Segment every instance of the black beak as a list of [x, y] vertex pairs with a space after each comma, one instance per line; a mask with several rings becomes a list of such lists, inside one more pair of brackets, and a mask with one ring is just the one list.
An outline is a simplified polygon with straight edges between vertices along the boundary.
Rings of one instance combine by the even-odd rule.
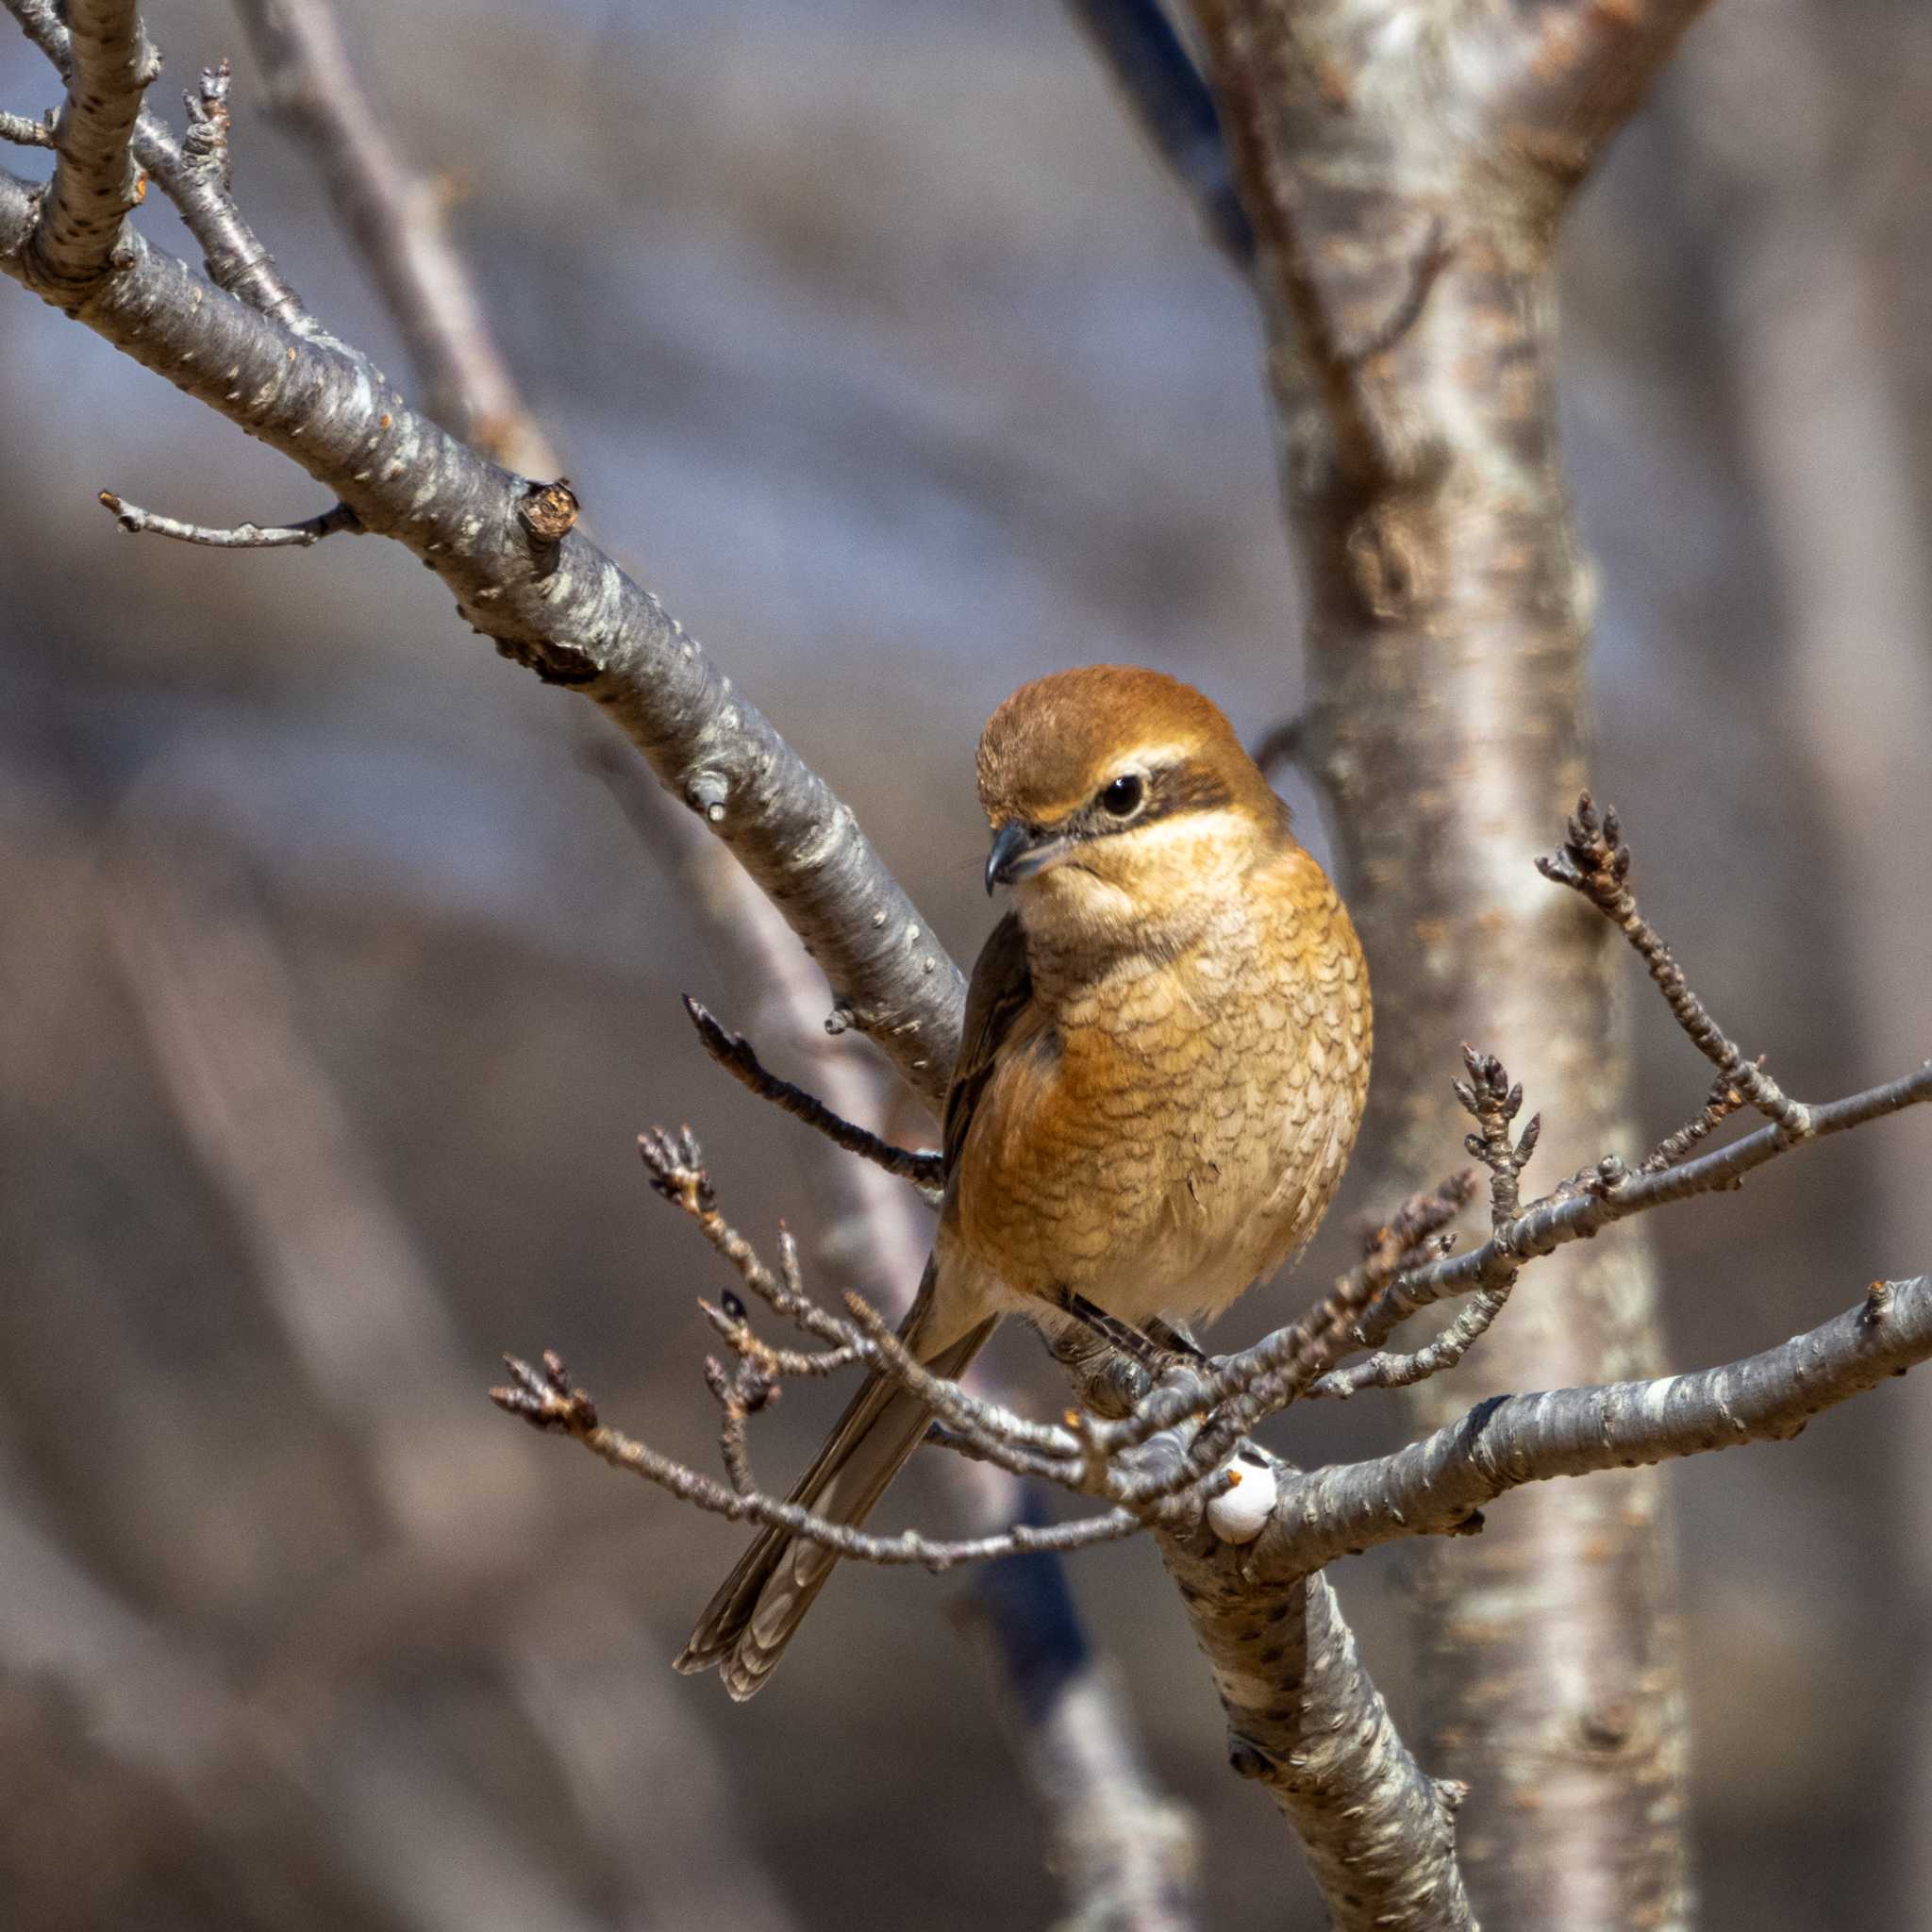
[[994, 835], [985, 868], [984, 880], [987, 894], [991, 895], [996, 887], [1012, 882], [1014, 865], [1024, 854], [1030, 841], [1028, 827], [1016, 820], [1001, 827]]
[[1067, 835], [1012, 821], [995, 832], [985, 870], [986, 890], [990, 895], [997, 885], [1011, 885], [1060, 862], [1070, 855], [1074, 843]]

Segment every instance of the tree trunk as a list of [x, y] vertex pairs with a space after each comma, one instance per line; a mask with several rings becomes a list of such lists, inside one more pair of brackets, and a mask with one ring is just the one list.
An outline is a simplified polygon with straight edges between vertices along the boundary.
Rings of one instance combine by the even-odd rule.
[[[1464, 1040], [1502, 1058], [1546, 1125], [1539, 1159], [1553, 1177], [1615, 1145], [1632, 1151], [1609, 927], [1532, 870], [1588, 781], [1584, 674], [1590, 598], [1556, 445], [1554, 248], [1565, 198], [1672, 40], [1656, 22], [1638, 74], [1634, 29], [1595, 88], [1585, 70], [1605, 49], [1550, 39], [1557, 6], [1469, 27], [1424, 8], [1197, 0], [1224, 126], [1257, 240], [1288, 525], [1307, 590], [1309, 709], [1299, 741], [1330, 806], [1377, 999], [1376, 1069], [1363, 1146], [1377, 1200], [1432, 1182], [1459, 1159], [1462, 1124], [1450, 1089]], [[1487, 1927], [1653, 1926], [1685, 1922], [1684, 1757], [1668, 1539], [1656, 1474], [1633, 1471], [1583, 1486], [1543, 1487], [1498, 1509], [1481, 1538], [1440, 1543], [1421, 1560], [1417, 1609], [1428, 1772], [1473, 1787], [1457, 1828], [1471, 1890]], [[1656, 1374], [1661, 1362], [1647, 1244], [1636, 1231], [1557, 1256], [1460, 1371], [1423, 1386], [1419, 1420], [1434, 1427], [1486, 1393]]]

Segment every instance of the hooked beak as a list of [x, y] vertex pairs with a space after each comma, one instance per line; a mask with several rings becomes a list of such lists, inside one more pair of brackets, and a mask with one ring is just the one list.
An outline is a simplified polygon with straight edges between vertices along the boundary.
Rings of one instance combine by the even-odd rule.
[[1011, 885], [1049, 868], [1069, 855], [1071, 841], [1016, 821], [1000, 827], [993, 837], [985, 870], [985, 886], [989, 896], [998, 885]]

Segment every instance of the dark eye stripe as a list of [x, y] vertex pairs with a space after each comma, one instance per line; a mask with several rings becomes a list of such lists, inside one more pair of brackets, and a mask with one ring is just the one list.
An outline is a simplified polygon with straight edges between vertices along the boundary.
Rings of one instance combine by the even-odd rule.
[[1205, 766], [1186, 761], [1147, 773], [1140, 809], [1129, 808], [1124, 814], [1102, 803], [1113, 788], [1111, 783], [1098, 797], [1066, 822], [1066, 831], [1074, 837], [1097, 838], [1123, 831], [1169, 816], [1221, 808], [1233, 803], [1234, 793], [1224, 781]]
[[1233, 792], [1223, 779], [1203, 764], [1188, 761], [1151, 774], [1149, 802], [1140, 820], [1189, 812], [1219, 809], [1233, 803]]

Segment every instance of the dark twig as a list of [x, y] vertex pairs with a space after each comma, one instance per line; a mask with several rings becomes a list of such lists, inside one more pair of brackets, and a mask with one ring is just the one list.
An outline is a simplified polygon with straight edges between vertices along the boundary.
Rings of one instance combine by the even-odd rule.
[[[1533, 1116], [1514, 1141], [1509, 1128], [1522, 1105], [1522, 1087], [1512, 1084], [1499, 1060], [1463, 1046], [1469, 1080], [1456, 1082], [1457, 1099], [1477, 1123], [1465, 1146], [1490, 1171], [1491, 1230], [1501, 1232], [1520, 1211], [1520, 1176], [1536, 1145], [1541, 1130], [1541, 1116]], [[1507, 1304], [1519, 1271], [1514, 1269], [1475, 1293], [1447, 1328], [1422, 1348], [1406, 1354], [1377, 1353], [1351, 1369], [1333, 1369], [1308, 1387], [1308, 1395], [1345, 1399], [1369, 1387], [1391, 1389], [1412, 1386], [1458, 1364], [1493, 1324]]]
[[[1521, 1265], [1625, 1219], [1673, 1202], [1738, 1187], [1749, 1173], [1799, 1146], [1775, 1122], [1728, 1145], [1661, 1171], [1632, 1175], [1613, 1156], [1599, 1165], [1603, 1177], [1595, 1191], [1551, 1194], [1533, 1204], [1479, 1248], [1407, 1272], [1380, 1294], [1363, 1320], [1363, 1330], [1387, 1323], [1383, 1332], [1419, 1308], [1439, 1300], [1491, 1286]], [[1932, 1102], [1932, 1061], [1907, 1075], [1841, 1099], [1809, 1108], [1809, 1141], [1846, 1131], [1912, 1106]]]
[[1267, 731], [1254, 747], [1251, 755], [1257, 767], [1272, 780], [1277, 770], [1299, 763], [1307, 755], [1309, 733], [1309, 720], [1306, 712], [1296, 712], [1281, 720]]
[[1619, 928], [1642, 960], [1684, 1032], [1717, 1069], [1722, 1079], [1791, 1139], [1802, 1139], [1812, 1130], [1809, 1109], [1786, 1094], [1758, 1063], [1751, 1062], [1723, 1031], [1692, 990], [1666, 944], [1641, 913], [1629, 885], [1631, 852], [1622, 839], [1618, 815], [1612, 807], [1599, 815], [1590, 793], [1584, 792], [1569, 824], [1565, 842], [1555, 855], [1537, 858], [1538, 870], [1547, 878], [1580, 893]]
[[937, 1151], [902, 1149], [832, 1111], [813, 1094], [766, 1069], [745, 1037], [724, 1026], [699, 1001], [686, 994], [682, 1001], [707, 1053], [750, 1091], [807, 1124], [845, 1151], [861, 1157], [899, 1178], [931, 1191], [943, 1183], [943, 1162]]
[[1659, 1142], [1640, 1165], [1639, 1173], [1653, 1174], [1682, 1162], [1707, 1136], [1747, 1103], [1727, 1076], [1719, 1075], [1700, 1114]]
[[1158, 0], [1068, 0], [1069, 8], [1113, 75], [1133, 123], [1198, 208], [1210, 239], [1244, 276], [1252, 269], [1256, 241], [1234, 184], [1212, 93]]
[[336, 533], [359, 533], [363, 527], [354, 509], [340, 502], [328, 510], [293, 525], [261, 526], [248, 522], [233, 527], [199, 525], [159, 514], [125, 501], [115, 492], [102, 491], [98, 499], [124, 530], [136, 534], [150, 533], [196, 545], [225, 549], [271, 549], [310, 546]]

